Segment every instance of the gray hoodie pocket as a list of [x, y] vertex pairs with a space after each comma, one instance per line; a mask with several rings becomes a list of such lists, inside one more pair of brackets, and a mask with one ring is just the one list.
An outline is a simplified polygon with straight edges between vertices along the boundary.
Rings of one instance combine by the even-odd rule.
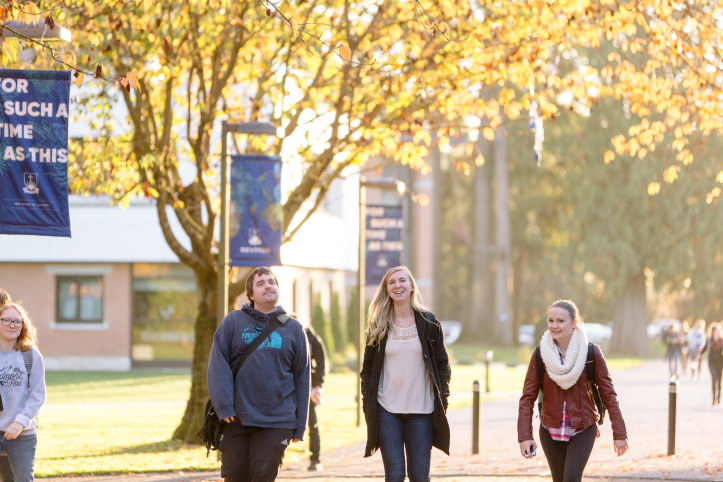
[[255, 412], [266, 417], [273, 417], [283, 414], [283, 397], [279, 380], [276, 374], [272, 373], [241, 370], [239, 373], [240, 383], [237, 384], [236, 393], [236, 409], [240, 412]]

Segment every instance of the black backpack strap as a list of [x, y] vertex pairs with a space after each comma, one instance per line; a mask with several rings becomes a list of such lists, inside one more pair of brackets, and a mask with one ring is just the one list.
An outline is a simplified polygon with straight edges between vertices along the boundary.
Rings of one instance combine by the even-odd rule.
[[594, 345], [591, 341], [588, 345], [588, 349], [586, 362], [585, 367], [586, 375], [588, 380], [591, 384], [596, 385], [595, 371], [595, 367], [594, 356], [595, 358], [594, 349]]
[[543, 389], [545, 369], [544, 363], [541, 356], [541, 349], [539, 345], [535, 348], [535, 356], [537, 372], [541, 392]]
[[274, 321], [270, 322], [266, 328], [252, 341], [244, 351], [237, 362], [233, 375], [234, 381], [243, 364], [258, 347], [278, 328], [285, 325], [290, 318], [287, 314], [281, 314]]

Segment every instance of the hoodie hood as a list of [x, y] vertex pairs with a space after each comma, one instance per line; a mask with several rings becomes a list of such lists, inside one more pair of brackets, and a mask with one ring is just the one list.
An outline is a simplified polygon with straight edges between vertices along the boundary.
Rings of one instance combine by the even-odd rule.
[[266, 323], [277, 318], [279, 316], [287, 313], [280, 305], [273, 311], [267, 314], [259, 311], [249, 305], [245, 303], [242, 307], [241, 310], [246, 314], [252, 318], [257, 321]]

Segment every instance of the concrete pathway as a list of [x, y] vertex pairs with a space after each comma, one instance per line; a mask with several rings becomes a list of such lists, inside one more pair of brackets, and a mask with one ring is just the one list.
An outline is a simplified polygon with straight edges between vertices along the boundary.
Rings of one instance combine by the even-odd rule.
[[[710, 407], [710, 374], [702, 381], [681, 381], [678, 399], [677, 456], [667, 457], [668, 391], [667, 367], [660, 361], [648, 361], [634, 368], [614, 373], [613, 377], [619, 396], [629, 435], [630, 450], [623, 457], [617, 458], [613, 451], [611, 426], [608, 420], [600, 428], [601, 437], [597, 440], [585, 477], [602, 482], [627, 482], [647, 480], [694, 481], [723, 481], [723, 406]], [[517, 406], [518, 400], [517, 396], [485, 402], [482, 406], [482, 423], [479, 455], [471, 455], [471, 409], [450, 411], [449, 416], [453, 442], [450, 458], [434, 449], [432, 463], [433, 482], [491, 482], [505, 479], [517, 482], [550, 482], [549, 470], [541, 448], [536, 459], [526, 460], [520, 456], [516, 436]], [[364, 443], [358, 443], [336, 449], [323, 454], [324, 471], [320, 472], [306, 472], [307, 459], [288, 461], [280, 473], [279, 480], [315, 478], [317, 482], [349, 482], [363, 478], [383, 478], [384, 473], [379, 452], [369, 459], [363, 459]], [[116, 482], [120, 481], [153, 482], [219, 481], [219, 472], [207, 472], [45, 479], [56, 482]], [[539, 424], [535, 419], [535, 434]]]

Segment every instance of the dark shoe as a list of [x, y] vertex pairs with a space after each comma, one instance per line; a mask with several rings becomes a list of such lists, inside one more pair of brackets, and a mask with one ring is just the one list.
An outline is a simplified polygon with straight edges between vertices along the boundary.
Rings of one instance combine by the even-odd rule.
[[308, 466], [308, 471], [322, 471], [323, 469], [323, 467], [321, 463], [319, 462], [311, 461], [309, 467]]

